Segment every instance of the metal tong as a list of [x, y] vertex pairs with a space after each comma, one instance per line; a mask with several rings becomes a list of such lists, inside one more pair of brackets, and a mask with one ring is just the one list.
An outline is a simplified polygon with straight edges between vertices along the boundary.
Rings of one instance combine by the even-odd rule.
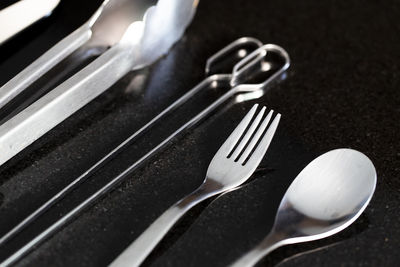
[[106, 0], [89, 20], [89, 21], [58, 43], [12, 79], [0, 88], [0, 109], [48, 71], [76, 50], [84, 46], [89, 47], [103, 46], [111, 48], [70, 78], [0, 126], [0, 166], [78, 110], [102, 93], [131, 70], [142, 68], [149, 65], [168, 52], [171, 46], [181, 37], [194, 15], [199, 0], [159, 0], [156, 5], [147, 9], [142, 21], [137, 20], [137, 11], [140, 7], [135, 6], [131, 0]]
[[[209, 106], [183, 125], [159, 144], [152, 149], [120, 174], [52, 225], [0, 264], [2, 266], [7, 266], [14, 263], [55, 232], [74, 218], [80, 212], [91, 205], [97, 200], [113, 189], [125, 178], [147, 160], [153, 156], [177, 136], [203, 119], [223, 103], [233, 96], [237, 96], [235, 100], [239, 102], [257, 98], [262, 96], [266, 86], [284, 73], [290, 65], [290, 60], [289, 56], [285, 50], [279, 46], [272, 44], [267, 44], [260, 47], [234, 65], [233, 70], [231, 74], [217, 74], [210, 76], [203, 81], [167, 108], [102, 159], [41, 207], [5, 236], [2, 238], [3, 242], [9, 239], [22, 229], [43, 212], [63, 197], [102, 165], [117, 154], [143, 132], [151, 126], [162, 117], [185, 102], [192, 96], [201, 90], [216, 84], [214, 82], [229, 81], [231, 88], [224, 94]], [[273, 52], [278, 54], [283, 60], [282, 66], [261, 83], [246, 83], [250, 73], [254, 68], [263, 69], [266, 63], [265, 60], [267, 53]], [[229, 45], [209, 59], [206, 66], [206, 73], [210, 70], [211, 65], [225, 55], [246, 44], [252, 44], [258, 47], [261, 43], [257, 40], [252, 38], [242, 38]]]
[[232, 78], [232, 74], [219, 74], [209, 75], [215, 65], [229, 54], [234, 53], [244, 52], [243, 57], [263, 45], [259, 40], [247, 37], [243, 37], [233, 42], [209, 58], [206, 63], [205, 72], [208, 76], [201, 82], [178, 99], [156, 116], [125, 140], [96, 163], [55, 195], [13, 228], [0, 238], [0, 246], [4, 244], [25, 228], [44, 212], [50, 208], [83, 182], [88, 178], [96, 171], [120, 153], [125, 148], [134, 141], [142, 134], [156, 124], [161, 119], [186, 102], [191, 98], [202, 90], [209, 88], [213, 84], [223, 82], [229, 82]]

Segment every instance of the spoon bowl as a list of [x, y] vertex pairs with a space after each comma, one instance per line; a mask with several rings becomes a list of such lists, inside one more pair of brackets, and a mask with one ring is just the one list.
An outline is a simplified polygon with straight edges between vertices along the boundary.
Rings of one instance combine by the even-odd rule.
[[277, 213], [274, 225], [270, 233], [257, 247], [235, 262], [232, 266], [252, 266], [268, 253], [277, 248], [284, 245], [310, 241], [328, 237], [346, 228], [358, 218], [365, 209], [371, 199], [375, 189], [377, 177], [375, 167], [366, 155], [351, 149], [337, 149], [328, 152], [315, 159], [302, 170], [290, 186], [282, 200]]
[[287, 191], [281, 203], [276, 219], [274, 230], [281, 233], [285, 231], [287, 238], [289, 229], [291, 240], [286, 240], [286, 242], [298, 242], [309, 241], [323, 238], [341, 231], [357, 219], [364, 210], [372, 197], [376, 184], [376, 172], [373, 164], [365, 155], [357, 151], [349, 149], [337, 149], [322, 155], [314, 160], [300, 172]]

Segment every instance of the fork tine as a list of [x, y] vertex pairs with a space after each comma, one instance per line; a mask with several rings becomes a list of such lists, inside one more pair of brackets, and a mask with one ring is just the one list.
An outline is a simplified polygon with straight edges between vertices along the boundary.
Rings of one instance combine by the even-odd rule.
[[239, 160], [240, 163], [243, 164], [255, 146], [265, 130], [272, 116], [273, 112], [273, 110], [271, 110], [263, 121], [261, 125], [254, 136], [244, 152], [241, 156]]
[[254, 132], [259, 124], [266, 109], [266, 107], [263, 107], [253, 122], [245, 135], [231, 157], [232, 159], [236, 160], [245, 146], [248, 142]]
[[221, 152], [227, 157], [233, 148], [240, 138], [250, 122], [256, 111], [259, 104], [255, 104], [242, 120], [239, 124], [224, 143], [221, 147], [217, 153]]
[[258, 166], [264, 156], [266, 152], [275, 133], [279, 123], [281, 115], [278, 113], [272, 122], [270, 126], [259, 144], [252, 155], [251, 156], [248, 161], [245, 165], [249, 165], [250, 164], [254, 166]]

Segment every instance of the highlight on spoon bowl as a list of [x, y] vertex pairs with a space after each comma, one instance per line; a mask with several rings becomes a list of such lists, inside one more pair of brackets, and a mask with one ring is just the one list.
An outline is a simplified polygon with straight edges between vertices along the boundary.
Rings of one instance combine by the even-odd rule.
[[[296, 223], [297, 233], [299, 239], [295, 243], [318, 239], [326, 237], [336, 233], [347, 227], [359, 217], [365, 209], [370, 201], [375, 190], [377, 177], [375, 167], [369, 158], [362, 153], [351, 149], [335, 149], [324, 154], [315, 159], [303, 169], [292, 183], [286, 193], [280, 205], [282, 209], [294, 211], [308, 220], [308, 223]], [[281, 219], [278, 214], [275, 225], [277, 225]]]
[[360, 152], [350, 149], [338, 149], [327, 152], [315, 159], [310, 163], [299, 173], [286, 192], [279, 207], [272, 229], [262, 242], [231, 265], [235, 267], [252, 266], [258, 262], [261, 258], [277, 248], [285, 245], [310, 241], [324, 238], [332, 235], [346, 228], [358, 218], [366, 208], [372, 197], [375, 190], [377, 178], [375, 167], [369, 158]]

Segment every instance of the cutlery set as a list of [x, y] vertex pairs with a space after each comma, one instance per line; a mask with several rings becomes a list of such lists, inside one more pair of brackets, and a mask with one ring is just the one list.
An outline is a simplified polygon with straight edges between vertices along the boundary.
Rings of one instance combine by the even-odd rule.
[[[121, 152], [125, 148], [158, 122], [174, 110], [201, 91], [206, 89], [215, 88], [219, 83], [230, 82], [243, 71], [253, 66], [254, 63], [239, 72], [233, 70], [233, 74], [214, 74], [209, 76], [188, 92], [177, 100], [125, 140], [114, 149], [67, 186], [20, 223], [5, 235], [0, 238], [0, 245], [6, 242], [25, 227], [36, 218], [78, 186], [97, 170]], [[265, 51], [267, 47], [261, 48], [262, 43], [256, 39], [244, 37], [235, 41], [208, 59], [206, 66], [206, 73], [209, 73], [216, 63], [222, 60], [225, 55], [238, 52], [247, 49], [249, 54], [253, 50], [257, 54]], [[134, 165], [132, 169], [139, 165], [165, 145], [176, 136], [205, 117], [214, 109], [218, 107], [224, 100], [228, 99], [230, 95], [235, 93], [237, 89], [233, 88], [207, 108], [181, 127], [174, 133], [151, 151]], [[255, 91], [261, 91], [265, 85], [261, 83]], [[239, 62], [232, 68], [240, 67]], [[255, 51], [258, 47], [261, 50]], [[288, 64], [282, 70], [288, 66]]]
[[[105, 0], [89, 21], [58, 43], [20, 73], [0, 88], [0, 110], [56, 65], [79, 49], [99, 46], [108, 48], [92, 62], [35, 102], [0, 126], [0, 166], [98, 96], [130, 71], [148, 66], [167, 53], [183, 34], [194, 15], [199, 1], [193, 0], [159, 0], [157, 4], [147, 9], [143, 18], [136, 14], [135, 0]], [[0, 266], [8, 266], [16, 263], [44, 241], [109, 192], [173, 141], [193, 127], [230, 99], [237, 103], [256, 99], [262, 97], [271, 83], [280, 80], [290, 65], [289, 54], [281, 47], [274, 44], [264, 44], [255, 38], [243, 37], [233, 42], [209, 58], [205, 67], [206, 78], [175, 101], [112, 150], [0, 238], [0, 248], [80, 185], [158, 123], [202, 91], [219, 89], [223, 85], [228, 86], [220, 97], [196, 115], [176, 129], [173, 133], [149, 150], [138, 160], [2, 262]], [[267, 254], [281, 246], [325, 238], [346, 228], [360, 216], [372, 197], [376, 184], [376, 171], [371, 161], [363, 154], [351, 149], [336, 149], [321, 155], [306, 166], [297, 176], [288, 189], [281, 202], [271, 232], [256, 247], [235, 261], [231, 266], [252, 266]], [[182, 216], [202, 201], [237, 188], [248, 180], [257, 168], [267, 151], [279, 125], [281, 114], [263, 107], [257, 112], [259, 104], [255, 104], [215, 154], [207, 170], [205, 179], [199, 187], [170, 207], [157, 219], [112, 262], [110, 266], [139, 266]], [[216, 71], [222, 62], [229, 66], [229, 71]], [[119, 23], [112, 23], [117, 17]]]

